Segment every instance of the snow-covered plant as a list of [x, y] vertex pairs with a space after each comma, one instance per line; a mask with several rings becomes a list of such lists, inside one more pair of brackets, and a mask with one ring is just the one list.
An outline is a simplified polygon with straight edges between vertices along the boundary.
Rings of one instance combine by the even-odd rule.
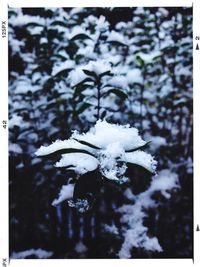
[[[36, 153], [37, 156], [45, 156], [60, 155], [61, 159], [54, 166], [58, 168], [63, 168], [67, 171], [74, 171], [77, 175], [74, 188], [73, 199], [80, 211], [84, 211], [87, 207], [88, 202], [80, 199], [89, 195], [89, 197], [95, 198], [100, 191], [101, 184], [106, 179], [114, 181], [121, 184], [127, 181], [130, 177], [126, 177], [127, 169], [131, 164], [133, 166], [138, 165], [145, 169], [152, 174], [155, 173], [156, 167], [156, 162], [151, 155], [143, 151], [147, 146], [149, 142], [145, 142], [139, 135], [137, 129], [126, 125], [124, 126], [112, 124], [99, 120], [94, 127], [93, 127], [86, 133], [81, 134], [76, 131], [71, 135], [70, 139], [62, 141], [58, 140], [49, 146], [43, 146], [38, 149]], [[52, 203], [58, 203], [68, 198], [69, 192], [72, 197], [71, 189], [72, 185], [67, 186], [63, 187], [60, 193], [59, 199], [60, 200]], [[87, 177], [87, 173], [91, 173], [88, 176], [88, 188], [84, 186], [83, 190], [79, 196], [81, 190], [80, 186]], [[83, 204], [86, 208], [80, 208]], [[72, 201], [68, 203], [72, 206]]]
[[[63, 201], [68, 200], [69, 206], [77, 209], [80, 213], [84, 213], [91, 209], [95, 200], [101, 193], [101, 189], [107, 179], [120, 185], [127, 184], [124, 196], [130, 203], [117, 208], [115, 211], [121, 214], [121, 227], [116, 228], [116, 225], [105, 225], [105, 231], [115, 235], [120, 235], [123, 241], [120, 251], [116, 252], [120, 258], [130, 258], [132, 249], [140, 247], [146, 250], [161, 252], [162, 250], [156, 237], [150, 237], [148, 234], [148, 229], [144, 224], [144, 220], [148, 215], [146, 210], [158, 207], [159, 203], [153, 199], [153, 195], [157, 192], [161, 192], [162, 195], [168, 199], [170, 195], [168, 191], [178, 187], [177, 175], [169, 172], [168, 170], [162, 171], [159, 175], [155, 175], [157, 161], [151, 155], [143, 151], [147, 146], [149, 142], [145, 142], [139, 135], [137, 129], [126, 125], [125, 126], [112, 124], [100, 120], [86, 133], [79, 133], [76, 131], [71, 135], [70, 139], [62, 141], [58, 140], [49, 146], [43, 146], [38, 149], [36, 153], [37, 156], [47, 156], [60, 155], [61, 159], [54, 166], [58, 168], [63, 168], [67, 171], [73, 171], [77, 174], [76, 178], [72, 183], [62, 186], [58, 199], [53, 200], [52, 205], [57, 205]], [[148, 187], [138, 194], [134, 194], [130, 186], [130, 180], [136, 179], [137, 174], [133, 171], [138, 166], [150, 173], [149, 178]], [[153, 179], [150, 178], [154, 175]]]
[[[111, 65], [108, 61], [104, 60], [100, 60], [96, 61], [91, 61], [87, 64], [82, 66], [77, 67], [71, 74], [71, 79], [73, 88], [75, 88], [74, 95], [74, 99], [82, 93], [84, 93], [83, 104], [80, 104], [80, 98], [78, 98], [79, 108], [78, 113], [80, 113], [86, 109], [90, 107], [89, 111], [92, 115], [94, 112], [94, 121], [99, 119], [103, 119], [106, 115], [106, 111], [108, 110], [112, 111], [112, 108], [110, 107], [109, 98], [106, 102], [106, 98], [113, 94], [120, 98], [124, 100], [127, 96], [126, 92], [127, 88], [125, 90], [121, 90], [121, 86], [123, 88], [126, 83], [126, 80], [124, 85], [124, 78], [117, 75], [114, 76]], [[96, 111], [92, 112], [91, 107]]]

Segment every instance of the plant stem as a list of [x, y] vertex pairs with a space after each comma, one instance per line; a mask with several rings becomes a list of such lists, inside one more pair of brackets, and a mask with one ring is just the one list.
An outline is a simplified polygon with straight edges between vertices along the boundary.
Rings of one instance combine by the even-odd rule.
[[101, 84], [99, 79], [97, 82], [97, 120], [99, 120], [100, 116], [100, 104], [101, 92], [100, 94]]
[[144, 95], [145, 84], [144, 86], [146, 75], [146, 71], [144, 68], [143, 73], [143, 83], [141, 88], [140, 103], [140, 127], [142, 132], [143, 130], [143, 99], [144, 101], [143, 97], [144, 99], [143, 93]]

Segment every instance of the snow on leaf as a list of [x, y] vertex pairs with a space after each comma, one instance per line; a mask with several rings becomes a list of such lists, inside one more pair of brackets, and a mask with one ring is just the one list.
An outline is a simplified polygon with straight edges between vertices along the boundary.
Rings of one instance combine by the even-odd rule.
[[81, 140], [75, 139], [75, 138], [73, 139], [80, 143], [84, 145], [88, 146], [95, 149], [100, 149], [100, 148], [88, 142]]
[[[57, 155], [62, 155], [61, 159], [55, 165], [55, 167], [60, 168], [66, 167], [72, 169], [79, 174], [83, 174], [96, 169], [99, 166], [103, 176], [109, 179], [117, 181], [124, 181], [127, 179], [124, 175], [126, 171], [127, 165], [126, 163], [130, 163], [139, 165], [145, 168], [151, 172], [155, 172], [156, 162], [152, 156], [142, 151], [134, 151], [146, 147], [147, 143], [138, 135], [138, 130], [128, 125], [118, 125], [112, 124], [99, 120], [93, 128], [92, 128], [86, 133], [81, 134], [75, 131], [69, 140], [60, 141], [60, 139], [47, 147], [43, 146], [38, 149], [35, 154], [38, 156]], [[133, 151], [128, 153], [127, 151]]]
[[60, 62], [54, 65], [52, 72], [53, 77], [54, 76], [58, 74], [60, 72], [64, 70], [69, 70], [69, 71], [74, 68], [74, 61], [68, 60], [69, 61], [61, 62]]
[[79, 139], [81, 136], [81, 140], [88, 142], [97, 146], [101, 148], [105, 148], [110, 144], [118, 142], [122, 147], [122, 148], [126, 150], [136, 148], [145, 144], [147, 143], [139, 136], [138, 131], [135, 127], [130, 127], [130, 125], [121, 125], [109, 123], [100, 120], [96, 122], [95, 126], [90, 129], [87, 133], [80, 135], [80, 134], [76, 132], [72, 135], [72, 139], [73, 138]]
[[130, 69], [132, 70], [128, 70], [127, 75], [127, 80], [128, 84], [139, 83], [139, 84], [141, 83], [142, 85], [143, 81], [142, 74], [140, 69]]
[[[80, 150], [85, 148], [85, 146], [76, 142], [75, 140], [71, 139], [67, 140], [63, 140], [65, 141], [59, 140], [55, 141], [55, 142], [48, 146], [41, 146], [35, 153], [36, 156], [43, 156], [50, 155], [58, 151], [66, 150], [67, 152], [67, 149], [75, 149]], [[62, 155], [62, 152], [61, 153]], [[64, 152], [63, 153], [64, 155]]]
[[87, 154], [93, 156], [93, 154], [92, 154], [86, 150], [74, 148], [62, 148], [64, 149], [59, 149], [54, 151], [54, 152], [46, 154], [45, 154], [39, 156], [50, 156], [59, 155], [71, 153], [80, 153]]
[[109, 80], [108, 84], [112, 86], [113, 87], [121, 88], [126, 90], [128, 87], [128, 85], [126, 77], [121, 75], [118, 75], [113, 77]]
[[98, 167], [99, 163], [97, 159], [89, 155], [77, 153], [75, 154], [68, 154], [62, 155], [62, 157], [55, 165], [55, 167], [59, 167], [71, 166], [69, 165], [73, 166], [73, 170], [77, 173], [82, 175], [83, 174], [94, 170]]
[[156, 169], [157, 161], [149, 154], [143, 151], [133, 151], [135, 152], [130, 152], [125, 154], [126, 160], [127, 162], [139, 165], [143, 167], [149, 171], [153, 173], [154, 173]]
[[54, 206], [58, 205], [59, 204], [65, 200], [70, 199], [73, 197], [74, 188], [74, 184], [66, 184], [68, 185], [63, 185], [59, 193], [59, 194], [58, 198], [53, 201], [52, 204]]
[[78, 39], [87, 39], [85, 38], [91, 39], [89, 35], [89, 32], [88, 34], [86, 30], [79, 26], [74, 26], [76, 27], [73, 27], [72, 31], [69, 35], [68, 38], [72, 41], [74, 41]]
[[99, 60], [97, 61], [88, 61], [90, 62], [86, 65], [85, 66], [85, 70], [86, 70], [96, 73], [96, 75], [99, 75], [106, 72], [111, 71], [111, 67], [110, 63], [105, 60]]
[[110, 94], [114, 94], [123, 100], [124, 100], [128, 97], [126, 93], [123, 91], [119, 89], [113, 88], [111, 89], [110, 89], [102, 95], [108, 96]]
[[147, 143], [143, 145], [136, 148], [131, 149], [129, 150], [124, 151], [126, 152], [133, 152], [139, 150], [144, 149], [149, 146], [149, 144], [153, 141], [147, 141], [149, 142], [145, 142]]
[[120, 45], [128, 46], [127, 45], [126, 41], [123, 35], [113, 30], [112, 30], [107, 39], [107, 42], [115, 42], [119, 44]]

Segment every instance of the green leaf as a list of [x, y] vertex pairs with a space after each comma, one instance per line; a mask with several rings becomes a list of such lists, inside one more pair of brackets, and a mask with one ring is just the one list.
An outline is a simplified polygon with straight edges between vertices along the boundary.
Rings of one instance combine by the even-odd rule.
[[53, 156], [65, 154], [72, 153], [80, 153], [87, 154], [91, 156], [95, 157], [94, 155], [86, 150], [74, 148], [67, 148], [63, 149], [60, 149], [51, 153], [50, 153], [46, 155], [40, 155], [40, 157], [44, 157]]
[[153, 60], [157, 61], [155, 60], [160, 60], [161, 59], [161, 55], [156, 55], [158, 56], [153, 57]]
[[92, 105], [89, 103], [83, 103], [78, 109], [77, 111], [76, 109], [76, 113], [77, 115], [83, 112]]
[[50, 59], [53, 61], [58, 61], [58, 59], [62, 61], [66, 61], [67, 59], [67, 57], [63, 56], [60, 54], [54, 54], [56, 55], [52, 55]]
[[74, 88], [87, 82], [94, 82], [94, 80], [93, 79], [88, 77], [89, 78], [86, 78], [80, 82], [72, 86], [72, 88]]
[[33, 22], [29, 22], [31, 23], [28, 23], [24, 26], [29, 27], [43, 27], [45, 26], [39, 23]]
[[68, 165], [66, 166], [61, 166], [63, 167], [54, 166], [59, 169], [63, 169], [68, 170], [66, 169], [71, 170], [72, 170], [72, 168], [76, 167], [73, 165]]
[[46, 106], [47, 109], [50, 109], [56, 107], [56, 101], [53, 100], [52, 102], [49, 102]]
[[138, 164], [129, 162], [127, 162], [127, 166], [129, 167], [129, 166], [142, 168], [144, 170], [151, 174], [155, 173], [153, 172], [155, 171], [151, 171], [143, 166], [143, 165]]
[[87, 75], [92, 77], [96, 79], [98, 78], [97, 74], [93, 71], [88, 71], [90, 70], [83, 69], [82, 71]]
[[138, 55], [137, 54], [136, 59], [137, 61], [142, 68], [144, 68], [145, 64], [144, 60]]
[[143, 88], [143, 84], [141, 83], [140, 83], [136, 82], [138, 83], [134, 82], [133, 85], [138, 87]]
[[16, 16], [19, 14], [16, 14], [18, 13], [12, 10], [9, 10], [8, 13], [9, 17], [12, 16], [18, 17]]
[[119, 89], [113, 88], [115, 89], [111, 89], [104, 94], [107, 95], [111, 93], [112, 93], [116, 95], [120, 98], [124, 100], [128, 97], [126, 93]]
[[102, 183], [102, 180], [99, 168], [95, 168], [97, 169], [88, 172], [80, 176], [78, 180], [76, 181], [74, 189], [73, 199], [82, 198], [86, 197], [87, 195], [91, 200], [91, 196], [97, 196], [99, 195]]
[[143, 145], [136, 148], [131, 149], [129, 150], [124, 151], [126, 152], [132, 152], [142, 149], [146, 149], [144, 148], [148, 147], [151, 142], [152, 141], [148, 141], [147, 143]]
[[118, 41], [106, 41], [109, 43], [113, 45], [120, 46], [124, 46], [128, 47], [128, 45], [122, 42]]
[[103, 120], [105, 117], [107, 113], [107, 111], [105, 109], [101, 114], [101, 119]]
[[35, 73], [39, 72], [37, 73], [41, 73], [41, 71], [42, 73], [41, 66], [37, 66], [39, 67], [34, 68], [31, 73], [31, 78]]
[[19, 109], [15, 109], [14, 112], [17, 112], [15, 113], [23, 111], [27, 111], [27, 108], [17, 108]]
[[111, 71], [107, 71], [102, 73], [99, 75], [100, 78], [104, 76], [113, 76], [113, 72], [112, 74]]
[[100, 148], [90, 143], [83, 140], [78, 140], [80, 139], [73, 138], [73, 139], [82, 144], [95, 149], [100, 149]]
[[76, 98], [78, 96], [89, 87], [87, 84], [81, 84], [77, 86], [76, 85], [74, 92], [74, 98]]
[[67, 68], [69, 69], [64, 69], [55, 74], [54, 77], [60, 76], [64, 76], [64, 77], [68, 76], [69, 72], [73, 69], [71, 68], [72, 69]]
[[67, 27], [67, 24], [65, 22], [57, 20], [57, 21], [52, 22], [50, 25], [53, 26], [60, 26]]
[[80, 34], [78, 34], [71, 38], [71, 41], [79, 40], [90, 39], [92, 38], [86, 34], [82, 33]]

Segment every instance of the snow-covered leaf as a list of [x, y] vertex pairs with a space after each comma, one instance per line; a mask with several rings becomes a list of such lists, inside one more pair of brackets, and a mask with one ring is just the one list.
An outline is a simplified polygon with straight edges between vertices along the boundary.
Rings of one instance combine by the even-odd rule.
[[73, 139], [82, 144], [92, 148], [95, 149], [100, 149], [100, 148], [90, 143], [83, 140], [78, 140], [80, 139], [73, 138]]
[[89, 103], [81, 103], [83, 104], [79, 105], [78, 109], [76, 110], [76, 114], [80, 114], [90, 107], [91, 107], [91, 104]]
[[67, 27], [67, 23], [63, 21], [59, 20], [56, 20], [54, 21], [49, 25], [54, 26], [61, 26], [66, 28]]
[[125, 100], [128, 96], [125, 92], [119, 89], [115, 88], [111, 89], [110, 89], [105, 93], [102, 95], [106, 95], [106, 96], [110, 94], [111, 93], [115, 94], [117, 96], [123, 100]]
[[87, 75], [92, 77], [96, 79], [98, 78], [97, 74], [93, 71], [90, 71], [86, 69], [81, 70]]
[[73, 84], [73, 88], [79, 86], [88, 82], [94, 82], [94, 80], [93, 79], [88, 77], [89, 78], [86, 78], [74, 85]]
[[27, 27], [44, 27], [44, 25], [36, 22], [30, 22], [25, 25]]
[[147, 141], [149, 142], [145, 142], [147, 143], [143, 145], [136, 148], [131, 149], [124, 151], [127, 152], [132, 152], [143, 149], [147, 148], [151, 142], [152, 141]]
[[80, 40], [90, 39], [92, 38], [88, 35], [83, 33], [79, 33], [81, 34], [78, 34], [74, 36], [69, 40], [73, 41]]
[[39, 155], [40, 157], [47, 156], [52, 156], [65, 154], [72, 153], [80, 153], [87, 154], [91, 156], [93, 156], [93, 154], [86, 150], [74, 148], [62, 148], [64, 149], [55, 150], [55, 151], [48, 154], [43, 155]]

